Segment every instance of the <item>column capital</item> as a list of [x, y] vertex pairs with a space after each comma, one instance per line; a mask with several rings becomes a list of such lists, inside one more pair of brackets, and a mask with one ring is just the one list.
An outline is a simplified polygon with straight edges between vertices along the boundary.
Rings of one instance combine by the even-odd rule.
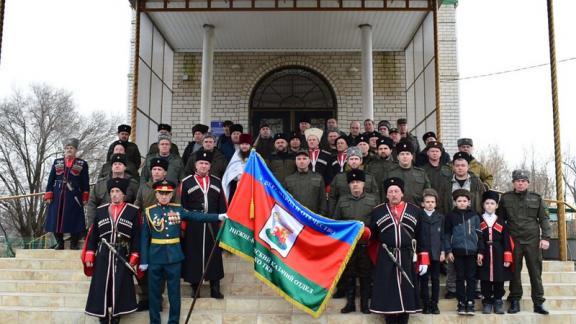
[[215, 28], [214, 25], [208, 24], [204, 24], [203, 27], [205, 30], [213, 30]]
[[368, 24], [362, 24], [358, 26], [360, 29], [364, 29], [366, 28], [371, 29], [372, 27], [372, 25]]

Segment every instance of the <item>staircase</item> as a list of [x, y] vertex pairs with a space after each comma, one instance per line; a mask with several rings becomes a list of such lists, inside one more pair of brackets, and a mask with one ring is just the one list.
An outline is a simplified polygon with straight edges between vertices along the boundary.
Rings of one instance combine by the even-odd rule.
[[[97, 319], [83, 314], [90, 281], [83, 273], [78, 251], [30, 250], [18, 250], [15, 258], [0, 258], [0, 323], [98, 323]], [[315, 319], [297, 309], [255, 278], [252, 274], [252, 264], [224, 252], [225, 278], [222, 282], [222, 291], [226, 299], [199, 298], [191, 318], [191, 323], [341, 323], [349, 324], [382, 323], [382, 318], [375, 315], [364, 315], [359, 312], [345, 315], [338, 313], [345, 303], [345, 299], [332, 299], [322, 317]], [[524, 297], [521, 304], [523, 312], [512, 315], [483, 315], [478, 313], [474, 316], [458, 316], [455, 311], [456, 304], [455, 300], [441, 300], [439, 306], [442, 313], [438, 315], [424, 315], [420, 314], [411, 316], [410, 323], [516, 323], [531, 324], [576, 323], [576, 275], [573, 262], [545, 261], [543, 269], [543, 280], [547, 300], [545, 305], [552, 312], [548, 317], [532, 313], [528, 273], [523, 273]], [[182, 283], [182, 311], [181, 322], [184, 322], [188, 310], [192, 301], [190, 286]], [[123, 316], [121, 323], [147, 323], [149, 317], [146, 311]], [[165, 295], [164, 302], [163, 322], [167, 321], [168, 302]], [[202, 296], [209, 296], [208, 288], [206, 285], [201, 292]], [[442, 297], [446, 289], [443, 284], [440, 292]], [[479, 311], [482, 304], [477, 300], [476, 306]]]

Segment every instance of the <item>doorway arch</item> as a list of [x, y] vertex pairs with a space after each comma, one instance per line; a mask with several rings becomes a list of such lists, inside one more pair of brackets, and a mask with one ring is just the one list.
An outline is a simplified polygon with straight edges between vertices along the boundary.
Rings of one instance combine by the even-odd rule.
[[252, 91], [249, 102], [251, 127], [252, 133], [257, 135], [261, 124], [265, 122], [269, 124], [273, 133], [283, 132], [287, 133], [298, 128], [298, 122], [303, 118], [309, 118], [313, 127], [324, 129], [327, 118], [337, 118], [337, 102], [333, 87], [321, 74], [307, 67], [291, 65], [272, 70], [261, 78]]

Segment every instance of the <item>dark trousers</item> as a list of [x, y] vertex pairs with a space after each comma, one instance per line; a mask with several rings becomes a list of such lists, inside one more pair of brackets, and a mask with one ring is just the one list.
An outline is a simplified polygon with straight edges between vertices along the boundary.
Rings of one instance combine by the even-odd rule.
[[386, 324], [408, 324], [409, 322], [409, 314], [407, 313], [399, 313], [397, 314], [389, 314], [385, 315], [385, 320]]
[[[77, 244], [79, 241], [82, 233], [70, 233], [71, 236], [70, 237], [71, 244]], [[58, 243], [63, 244], [64, 242], [64, 233], [53, 233], [55, 238]]]
[[483, 304], [493, 304], [497, 300], [501, 300], [505, 292], [504, 287], [504, 282], [493, 282], [481, 280], [481, 292], [483, 296]]
[[162, 300], [162, 291], [163, 279], [166, 279], [168, 290], [168, 296], [170, 307], [168, 324], [175, 324], [179, 323], [181, 303], [180, 281], [181, 269], [181, 263], [173, 263], [169, 264], [150, 264], [148, 270], [149, 310], [150, 324], [161, 324], [160, 312], [160, 308]]
[[476, 286], [476, 278], [475, 280], [477, 266], [476, 261], [476, 255], [468, 255], [464, 256], [455, 256], [454, 264], [456, 272], [456, 291], [459, 303], [464, 303], [468, 301], [474, 301]]
[[[146, 271], [142, 277], [143, 278], [137, 278], [138, 284], [138, 289], [137, 291], [139, 299], [138, 298], [139, 302], [148, 303], [148, 299], [149, 294], [148, 289], [148, 271]], [[165, 278], [162, 278], [161, 289], [161, 293], [162, 295], [165, 291], [166, 286], [165, 283]]]
[[541, 276], [542, 272], [542, 254], [539, 245], [539, 241], [532, 244], [519, 244], [514, 247], [514, 275], [509, 285], [510, 293], [508, 297], [509, 300], [519, 300], [522, 298], [523, 292], [521, 280], [521, 273], [523, 265], [523, 260], [525, 257], [531, 285], [531, 297], [534, 304], [539, 305], [543, 304], [545, 300]]
[[[435, 261], [431, 260], [427, 273], [421, 276], [420, 277], [420, 294], [422, 301], [426, 304], [432, 303], [437, 304], [439, 299], [439, 280], [441, 263], [439, 261]], [[431, 297], [430, 294], [430, 290], [428, 284], [429, 281], [431, 281]]]

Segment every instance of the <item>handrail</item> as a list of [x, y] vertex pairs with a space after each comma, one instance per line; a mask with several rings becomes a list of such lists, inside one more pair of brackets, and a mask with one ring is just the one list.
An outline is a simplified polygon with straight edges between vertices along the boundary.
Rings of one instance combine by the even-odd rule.
[[46, 194], [44, 193], [46, 192], [42, 192], [40, 193], [33, 193], [22, 195], [8, 196], [0, 197], [0, 201], [4, 201], [18, 199], [24, 198], [38, 196]]

